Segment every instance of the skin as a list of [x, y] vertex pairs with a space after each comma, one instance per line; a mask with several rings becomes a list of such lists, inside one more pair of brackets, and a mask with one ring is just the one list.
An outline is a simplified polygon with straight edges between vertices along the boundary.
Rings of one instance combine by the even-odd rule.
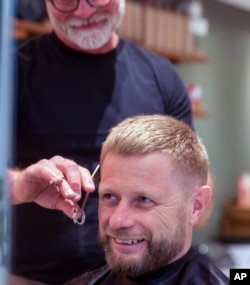
[[[78, 165], [74, 162], [72, 160], [66, 159], [60, 156], [55, 156], [50, 159], [44, 159], [30, 166], [24, 170], [17, 170], [13, 169], [8, 171], [8, 179], [11, 193], [10, 198], [11, 204], [19, 204], [29, 202], [34, 202], [41, 206], [50, 209], [55, 209], [63, 211], [71, 219], [74, 208], [79, 208], [76, 202], [80, 199], [82, 189], [87, 192], [94, 192], [95, 186], [92, 180], [91, 175], [88, 170]], [[49, 186], [49, 181], [53, 181], [58, 186], [59, 192], [56, 189], [54, 185]]]
[[[109, 152], [103, 162], [101, 170], [101, 181], [99, 189], [99, 239], [106, 252], [106, 258], [113, 270], [119, 273], [123, 272], [132, 277], [137, 277], [154, 271], [161, 267], [178, 259], [184, 255], [191, 246], [193, 225], [197, 222], [201, 213], [210, 199], [210, 191], [207, 185], [194, 190], [189, 196], [185, 195], [171, 174], [171, 161], [166, 155], [159, 152], [155, 152], [150, 154], [136, 155], [122, 155]], [[206, 192], [205, 197], [201, 198], [203, 192]], [[151, 251], [148, 248], [153, 247]]]
[[[110, 4], [101, 8], [92, 8], [85, 0], [81, 0], [77, 10], [71, 13], [62, 13], [55, 9], [51, 2], [47, 1], [46, 0], [47, 10], [55, 32], [59, 39], [65, 44], [71, 48], [80, 51], [95, 54], [105, 53], [115, 48], [118, 44], [119, 38], [115, 31], [120, 24], [124, 11], [124, 0], [111, 0]], [[77, 43], [80, 38], [84, 39], [81, 41], [86, 41], [86, 37], [90, 43], [90, 41], [95, 42], [91, 47]], [[70, 39], [68, 35], [69, 31], [75, 34], [75, 40]], [[107, 28], [108, 24], [110, 28]], [[104, 28], [108, 29], [108, 31]]]

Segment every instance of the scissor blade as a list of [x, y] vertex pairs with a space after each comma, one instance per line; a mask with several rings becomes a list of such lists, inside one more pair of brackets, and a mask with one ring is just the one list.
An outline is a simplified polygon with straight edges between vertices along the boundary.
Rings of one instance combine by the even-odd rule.
[[91, 176], [94, 182], [99, 182], [100, 180], [100, 165], [98, 164], [93, 172]]
[[[98, 164], [95, 169], [92, 173], [91, 178], [92, 176], [93, 181], [96, 182], [100, 181], [100, 165]], [[85, 195], [81, 208], [83, 211], [86, 205], [87, 200], [89, 196], [89, 195], [88, 191]]]

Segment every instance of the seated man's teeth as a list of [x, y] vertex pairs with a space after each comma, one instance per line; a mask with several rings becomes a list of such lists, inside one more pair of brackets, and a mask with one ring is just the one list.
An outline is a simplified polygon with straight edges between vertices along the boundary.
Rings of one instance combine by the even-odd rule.
[[129, 244], [134, 244], [139, 242], [139, 240], [124, 240], [116, 239], [117, 244], [118, 243]]

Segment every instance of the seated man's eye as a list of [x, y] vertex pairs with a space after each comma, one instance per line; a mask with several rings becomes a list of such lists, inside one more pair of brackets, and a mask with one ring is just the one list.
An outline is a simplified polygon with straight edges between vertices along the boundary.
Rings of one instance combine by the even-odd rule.
[[105, 203], [108, 204], [112, 204], [117, 202], [118, 200], [117, 196], [113, 195], [115, 194], [110, 193], [107, 193], [103, 194], [101, 197], [100, 195], [100, 200]]
[[138, 198], [138, 201], [142, 203], [153, 203], [152, 200], [144, 196], [142, 196]]
[[107, 193], [103, 195], [103, 199], [105, 199], [109, 200], [114, 199], [114, 195], [110, 194], [111, 193]]
[[137, 207], [144, 209], [146, 208], [150, 208], [156, 205], [156, 203], [152, 200], [149, 198], [145, 196], [140, 196], [136, 199], [136, 203]]

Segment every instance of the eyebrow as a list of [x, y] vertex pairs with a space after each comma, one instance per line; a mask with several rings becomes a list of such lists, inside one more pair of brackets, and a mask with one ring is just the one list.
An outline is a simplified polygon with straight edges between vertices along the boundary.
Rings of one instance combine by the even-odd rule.
[[[135, 196], [147, 197], [154, 200], [159, 199], [159, 194], [156, 190], [152, 189], [149, 193], [149, 190], [132, 190], [130, 194], [133, 194], [131, 195]], [[115, 190], [114, 188], [107, 187], [107, 188], [102, 187], [101, 183], [100, 183], [98, 191], [99, 193], [102, 192], [108, 193], [109, 192], [113, 193], [117, 193], [117, 191], [121, 192], [119, 190]]]

